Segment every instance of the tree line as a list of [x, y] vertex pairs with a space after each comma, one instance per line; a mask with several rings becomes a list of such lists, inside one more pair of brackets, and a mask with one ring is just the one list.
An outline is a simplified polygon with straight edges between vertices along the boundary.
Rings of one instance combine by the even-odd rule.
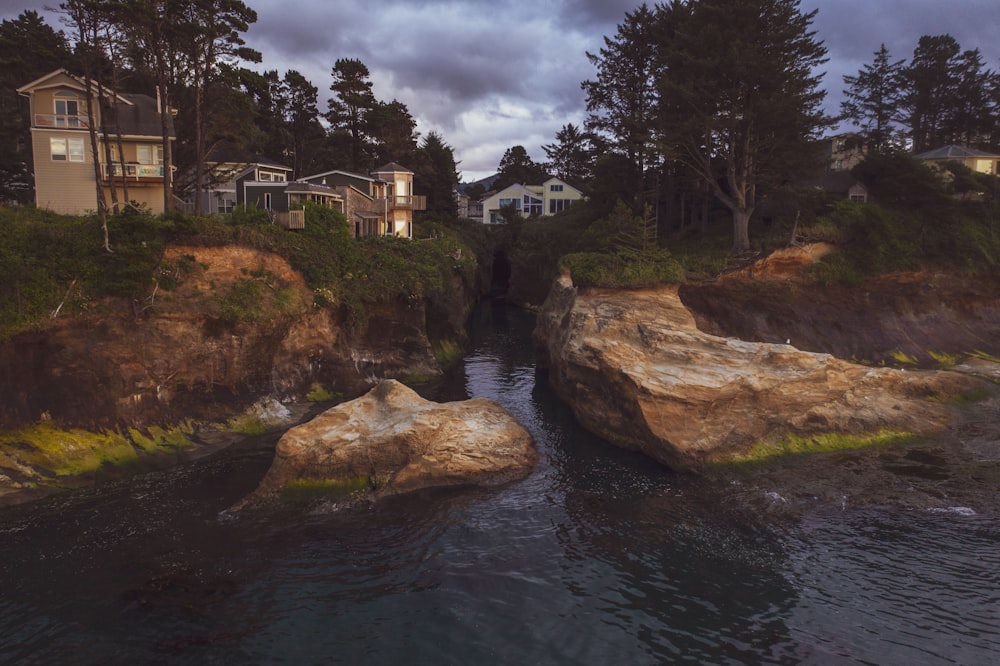
[[[198, 206], [212, 176], [207, 160], [223, 148], [229, 154], [261, 155], [288, 163], [295, 178], [334, 168], [364, 173], [389, 160], [412, 169], [431, 213], [456, 214], [453, 190], [459, 179], [452, 148], [434, 131], [421, 138], [407, 107], [397, 100], [386, 102], [375, 99], [368, 69], [359, 59], [338, 59], [332, 68], [331, 96], [326, 112], [319, 111], [319, 89], [297, 70], [255, 72], [248, 65], [262, 62], [261, 54], [246, 45], [243, 35], [257, 19], [256, 12], [239, 0], [65, 0], [58, 7], [68, 32], [52, 29], [37, 12], [29, 10], [0, 24], [0, 139], [7, 148], [0, 156], [0, 183], [4, 199], [30, 202], [31, 160], [26, 103], [18, 99], [16, 88], [61, 67], [85, 81], [88, 106], [114, 105], [116, 92], [144, 93], [157, 99], [161, 113], [164, 170], [176, 172], [175, 191], [191, 191]], [[171, 108], [176, 142], [167, 141]], [[169, 192], [164, 208], [174, 208]], [[113, 208], [120, 193], [111, 191]], [[93, 136], [94, 151], [100, 143]]]
[[[979, 49], [963, 50], [950, 35], [921, 36], [910, 61], [894, 60], [883, 45], [856, 75], [844, 77], [845, 97], [839, 118], [824, 113], [822, 79], [828, 52], [811, 27], [817, 12], [801, 12], [799, 0], [672, 0], [631, 10], [596, 53], [586, 53], [596, 73], [581, 84], [587, 100], [584, 125], [565, 124], [543, 148], [549, 161], [534, 163], [523, 146], [513, 146], [501, 159], [494, 189], [556, 176], [584, 190], [597, 207], [609, 213], [620, 199], [639, 216], [650, 206], [658, 206], [661, 227], [706, 223], [712, 204], [723, 206], [732, 217], [734, 251], [749, 249], [749, 220], [764, 202], [824, 167], [814, 148], [816, 140], [842, 120], [855, 124], [873, 152], [920, 151], [950, 143], [996, 151], [1000, 145], [1000, 75], [986, 67]], [[0, 132], [7, 147], [26, 141], [25, 118], [13, 88], [62, 65], [109, 91], [126, 90], [158, 95], [163, 109], [178, 109], [176, 155], [165, 141], [165, 168], [175, 164], [183, 178], [177, 185], [197, 190], [207, 185], [206, 156], [221, 144], [287, 161], [296, 177], [332, 168], [364, 172], [385, 161], [396, 161], [414, 170], [416, 185], [427, 195], [430, 214], [456, 214], [453, 192], [459, 178], [452, 149], [434, 131], [421, 139], [405, 103], [375, 99], [369, 69], [358, 59], [338, 59], [332, 67], [328, 108], [320, 111], [317, 88], [296, 70], [255, 72], [246, 65], [261, 62], [261, 55], [246, 46], [242, 36], [257, 14], [240, 0], [65, 0], [60, 6], [71, 34], [56, 32], [31, 10], [0, 26]], [[0, 156], [0, 175], [8, 198], [31, 174], [22, 150]]]

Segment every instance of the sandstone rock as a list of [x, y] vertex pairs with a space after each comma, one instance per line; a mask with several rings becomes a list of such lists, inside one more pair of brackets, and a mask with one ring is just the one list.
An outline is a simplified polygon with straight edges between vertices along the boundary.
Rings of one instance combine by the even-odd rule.
[[278, 442], [274, 462], [256, 491], [235, 509], [252, 500], [280, 494], [291, 482], [326, 484], [348, 488], [362, 487], [379, 497], [433, 487], [467, 485], [495, 485], [528, 475], [537, 460], [537, 452], [530, 434], [505, 410], [495, 402], [483, 398], [451, 403], [436, 403], [425, 400], [411, 389], [393, 379], [382, 382], [362, 397], [333, 407], [309, 422], [289, 430]]
[[747, 342], [703, 333], [679, 297], [676, 285], [632, 291], [594, 289], [578, 292], [567, 275], [557, 280], [539, 317], [536, 333], [540, 364], [549, 367], [549, 381], [558, 394], [569, 404], [584, 427], [625, 448], [640, 450], [670, 467], [685, 468], [747, 450], [756, 443], [788, 436], [835, 432], [861, 434], [886, 429], [915, 433], [933, 433], [947, 426], [953, 415], [947, 399], [958, 392], [983, 389], [983, 381], [959, 373], [905, 371], [861, 366], [820, 353], [803, 352], [790, 345]]

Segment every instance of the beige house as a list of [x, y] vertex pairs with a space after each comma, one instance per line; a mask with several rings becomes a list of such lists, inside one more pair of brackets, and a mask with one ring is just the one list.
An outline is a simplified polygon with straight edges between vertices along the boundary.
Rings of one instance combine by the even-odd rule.
[[[164, 211], [164, 191], [170, 192], [171, 174], [164, 171], [161, 121], [155, 99], [145, 95], [105, 92], [104, 107], [99, 106], [96, 90], [92, 102], [95, 117], [87, 116], [86, 87], [84, 82], [63, 70], [56, 70], [17, 89], [18, 93], [29, 98], [36, 206], [64, 214], [84, 214], [98, 209], [97, 178], [106, 204], [111, 205], [111, 189], [115, 188], [119, 201], [128, 201], [147, 207], [156, 215]], [[95, 175], [90, 135], [90, 127], [97, 129], [99, 176]]]
[[915, 155], [916, 159], [922, 160], [933, 166], [939, 166], [951, 162], [959, 162], [974, 171], [985, 174], [1000, 175], [1000, 155], [962, 146], [949, 145], [940, 148]]
[[482, 223], [487, 224], [504, 224], [501, 208], [512, 205], [525, 217], [550, 216], [560, 212], [574, 203], [584, 199], [581, 191], [557, 178], [551, 178], [540, 185], [529, 185], [515, 184], [496, 192], [490, 193], [484, 198], [482, 208]]

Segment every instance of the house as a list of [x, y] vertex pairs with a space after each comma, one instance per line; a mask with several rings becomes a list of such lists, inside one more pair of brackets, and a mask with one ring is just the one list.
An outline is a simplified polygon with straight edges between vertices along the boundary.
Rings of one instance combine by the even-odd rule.
[[[84, 214], [98, 209], [98, 189], [106, 205], [111, 206], [113, 187], [120, 201], [135, 202], [156, 214], [164, 212], [165, 193], [171, 193], [171, 174], [164, 169], [161, 117], [154, 98], [144, 95], [104, 91], [102, 105], [95, 85], [92, 90], [94, 118], [87, 115], [87, 89], [85, 83], [61, 68], [18, 88], [17, 92], [29, 99], [36, 206], [63, 214]], [[98, 168], [95, 172], [90, 135], [91, 126], [98, 132]], [[168, 118], [170, 139], [173, 140], [172, 118]]]
[[939, 167], [949, 162], [959, 162], [973, 171], [986, 174], [1000, 175], [1000, 155], [962, 146], [950, 145], [915, 155], [916, 159], [923, 160], [931, 166]]
[[867, 157], [867, 140], [861, 135], [851, 132], [823, 138], [816, 143], [820, 161], [827, 172], [850, 171]]
[[389, 163], [372, 171], [369, 176], [338, 170], [328, 171], [303, 178], [300, 182], [331, 189], [344, 201], [342, 210], [347, 218], [352, 235], [356, 238], [374, 236], [394, 236], [412, 238], [413, 211], [426, 210], [426, 197], [413, 194], [413, 172], [395, 163]]
[[499, 224], [504, 222], [500, 208], [513, 204], [523, 217], [542, 216], [550, 216], [560, 212], [574, 203], [584, 199], [581, 191], [557, 178], [551, 178], [540, 185], [530, 185], [514, 184], [496, 192], [487, 193], [483, 200], [481, 221], [485, 224]]
[[[202, 187], [200, 212], [205, 213], [230, 213], [237, 204], [237, 179], [242, 178], [251, 182], [288, 182], [292, 172], [291, 168], [265, 156], [246, 151], [235, 150], [228, 147], [219, 147], [212, 150], [206, 159]], [[196, 211], [195, 201], [196, 195], [194, 181], [195, 176], [193, 169], [177, 175], [175, 188], [180, 191], [186, 213]]]
[[868, 201], [868, 188], [848, 171], [830, 171], [811, 181], [805, 182], [804, 186], [829, 193], [835, 197], [849, 199], [850, 201], [863, 203]]

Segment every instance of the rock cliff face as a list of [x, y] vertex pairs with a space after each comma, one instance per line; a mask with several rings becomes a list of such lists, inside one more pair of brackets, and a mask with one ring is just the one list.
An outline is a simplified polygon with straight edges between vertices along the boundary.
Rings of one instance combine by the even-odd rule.
[[806, 352], [787, 344], [750, 342], [703, 333], [673, 286], [633, 291], [577, 290], [566, 275], [555, 283], [535, 329], [540, 365], [548, 366], [550, 383], [588, 429], [626, 448], [638, 450], [673, 468], [684, 468], [746, 452], [756, 443], [829, 432], [860, 434], [888, 429], [912, 433], [933, 433], [945, 427], [954, 417], [947, 400], [958, 392], [983, 390], [983, 380], [952, 372], [910, 372], [852, 364], [827, 354]]
[[[428, 333], [428, 318], [437, 335], [462, 344], [464, 340], [464, 315], [475, 296], [456, 287], [454, 313], [428, 313], [424, 304], [385, 304], [369, 306], [366, 326], [351, 325], [337, 309], [313, 307], [313, 294], [281, 257], [245, 248], [172, 247], [165, 259], [191, 268], [174, 291], [160, 290], [142, 313], [122, 312], [121, 306], [98, 315], [57, 319], [42, 329], [23, 333], [0, 345], [0, 376], [11, 379], [0, 383], [0, 428], [11, 428], [47, 417], [66, 426], [96, 427], [122, 423], [137, 425], [206, 418], [218, 419], [247, 406], [261, 396], [302, 397], [315, 382], [328, 391], [357, 396], [384, 377], [433, 376], [440, 373]], [[250, 320], [226, 319], [220, 314], [220, 297], [235, 285], [258, 280], [260, 292], [280, 299], [267, 316]]]
[[378, 496], [399, 494], [425, 488], [462, 485], [494, 485], [526, 476], [537, 461], [537, 453], [529, 432], [497, 403], [483, 398], [441, 404], [427, 401], [397, 381], [385, 380], [360, 398], [335, 406], [311, 420], [286, 432], [277, 444], [274, 462], [254, 494], [239, 505], [280, 494], [296, 485], [331, 490], [353, 491]]

